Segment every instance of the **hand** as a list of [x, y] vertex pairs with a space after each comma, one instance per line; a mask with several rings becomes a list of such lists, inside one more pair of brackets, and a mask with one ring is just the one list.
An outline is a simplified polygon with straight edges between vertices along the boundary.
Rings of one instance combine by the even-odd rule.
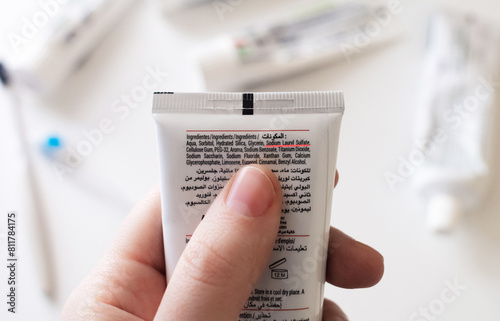
[[[119, 320], [123, 321], [142, 320], [198, 320], [233, 321], [238, 319], [239, 313], [260, 275], [265, 268], [278, 230], [282, 199], [279, 181], [269, 169], [259, 166], [250, 166], [241, 170], [229, 182], [214, 202], [188, 244], [167, 287], [165, 274], [159, 188], [155, 188], [128, 216], [111, 247], [98, 265], [71, 295], [63, 311], [62, 320]], [[383, 276], [383, 258], [378, 252], [331, 227], [326, 279], [329, 283], [346, 288], [357, 288], [374, 286]], [[325, 299], [323, 320], [347, 320], [345, 314], [331, 301]]]

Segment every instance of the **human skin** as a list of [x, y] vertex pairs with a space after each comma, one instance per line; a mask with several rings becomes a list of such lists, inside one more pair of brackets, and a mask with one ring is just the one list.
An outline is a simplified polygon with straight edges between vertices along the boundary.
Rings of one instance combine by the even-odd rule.
[[[63, 309], [62, 320], [130, 321], [145, 320], [197, 320], [232, 321], [237, 320], [240, 311], [268, 261], [278, 229], [282, 203], [280, 183], [274, 174], [266, 167], [253, 165], [241, 169], [228, 183], [215, 200], [189, 242], [168, 284], [166, 280], [161, 219], [160, 193], [158, 187], [154, 188], [129, 214], [110, 248], [99, 263], [71, 295]], [[326, 281], [334, 285], [345, 288], [361, 288], [373, 286], [382, 278], [384, 267], [382, 255], [370, 247], [331, 227], [327, 262]], [[325, 299], [323, 321], [340, 321], [348, 319], [340, 308], [331, 301]]]

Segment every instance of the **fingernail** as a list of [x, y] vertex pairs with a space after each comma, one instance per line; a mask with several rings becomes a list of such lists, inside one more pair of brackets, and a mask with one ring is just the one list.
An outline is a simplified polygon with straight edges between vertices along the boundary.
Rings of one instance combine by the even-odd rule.
[[276, 195], [273, 185], [271, 181], [266, 174], [257, 168], [250, 166], [241, 169], [237, 174], [226, 199], [226, 205], [232, 210], [245, 216], [254, 217], [262, 216], [272, 203], [273, 200]]

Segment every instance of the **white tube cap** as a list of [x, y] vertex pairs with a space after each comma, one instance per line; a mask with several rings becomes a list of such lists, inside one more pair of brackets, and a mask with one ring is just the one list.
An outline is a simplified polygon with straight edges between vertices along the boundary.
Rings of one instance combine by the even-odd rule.
[[455, 228], [463, 213], [464, 209], [460, 200], [452, 195], [443, 193], [434, 196], [430, 198], [428, 206], [427, 226], [431, 231], [444, 233], [451, 232]]

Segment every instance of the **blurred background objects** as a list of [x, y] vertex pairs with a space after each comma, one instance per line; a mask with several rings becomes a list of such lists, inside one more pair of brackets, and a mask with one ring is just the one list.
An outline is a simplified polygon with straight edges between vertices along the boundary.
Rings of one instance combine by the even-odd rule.
[[[383, 252], [386, 262], [386, 276], [376, 288], [356, 291], [327, 287], [325, 295], [340, 304], [352, 319], [401, 320], [498, 320], [500, 291], [500, 212], [498, 164], [500, 135], [497, 91], [500, 85], [499, 60], [500, 4], [494, 0], [421, 2], [406, 0], [369, 1], [159, 0], [28, 0], [1, 4], [0, 74], [3, 84], [0, 94], [0, 213], [18, 212], [19, 262], [18, 312], [14, 318], [5, 307], [0, 310], [1, 320], [56, 320], [67, 297], [103, 254], [130, 208], [158, 181], [156, 139], [150, 114], [153, 91], [281, 91], [344, 90], [347, 104], [339, 152], [340, 183], [335, 193], [332, 224]], [[0, 290], [7, 292], [7, 269], [0, 270]], [[0, 246], [6, 249], [6, 224], [0, 226]]]

